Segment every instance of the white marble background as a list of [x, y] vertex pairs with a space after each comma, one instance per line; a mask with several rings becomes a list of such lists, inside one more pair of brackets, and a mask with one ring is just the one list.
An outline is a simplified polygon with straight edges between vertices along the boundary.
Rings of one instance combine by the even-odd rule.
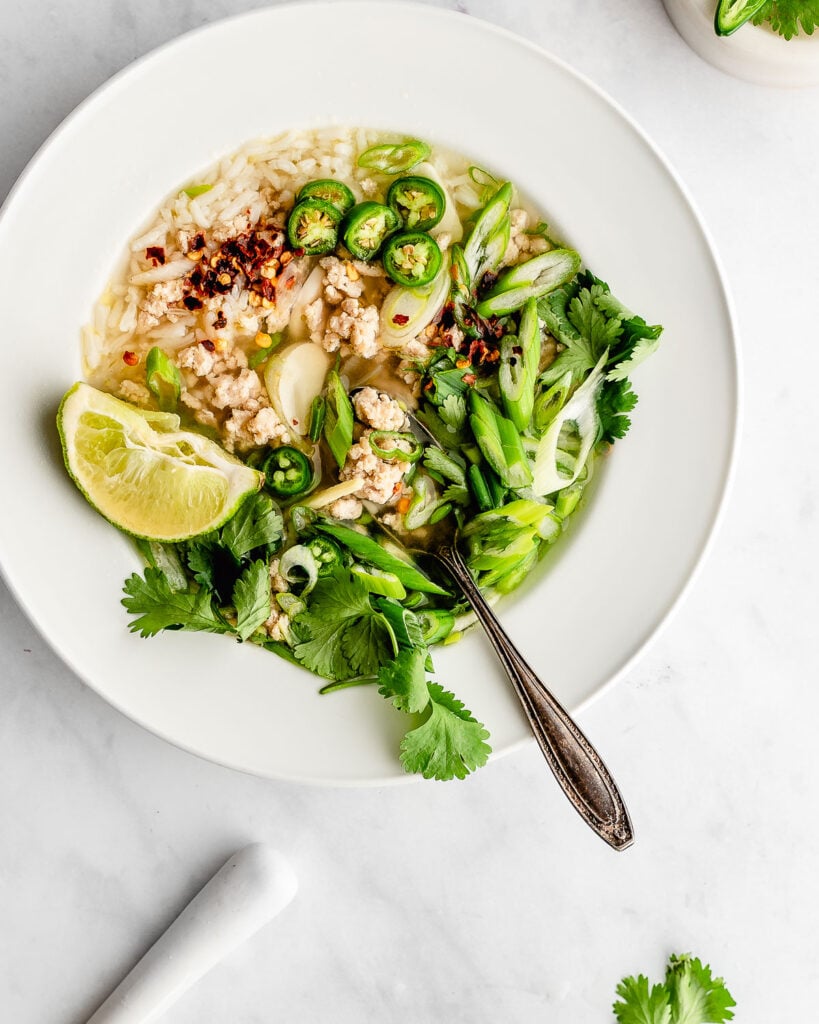
[[[449, 5], [503, 25], [546, 47], [594, 79], [632, 113], [680, 171], [711, 229], [736, 300], [744, 351], [746, 414], [739, 472], [718, 544], [680, 612], [634, 671], [583, 715], [583, 724], [609, 759], [634, 811], [640, 841], [627, 855], [615, 855], [592, 837], [564, 802], [533, 747], [497, 763], [465, 783], [353, 791], [319, 790], [257, 780], [198, 760], [147, 734], [107, 706], [63, 667], [0, 584], [0, 1021], [15, 1024], [79, 1024], [232, 849], [254, 838], [272, 841], [289, 855], [301, 879], [301, 895], [277, 922], [220, 966], [167, 1015], [172, 1024], [299, 1022], [607, 1022], [617, 979], [632, 971], [658, 975], [669, 952], [690, 950], [709, 960], [731, 985], [743, 1024], [815, 1020], [819, 994], [816, 930], [819, 913], [816, 735], [819, 712], [816, 382], [819, 375], [816, 292], [819, 275], [819, 90], [777, 91], [735, 81], [701, 62], [675, 34], [658, 0], [468, 1]], [[243, 0], [65, 0], [23, 4], [0, 0], [0, 198], [52, 128], [87, 94], [132, 59], [186, 29], [257, 4]]]

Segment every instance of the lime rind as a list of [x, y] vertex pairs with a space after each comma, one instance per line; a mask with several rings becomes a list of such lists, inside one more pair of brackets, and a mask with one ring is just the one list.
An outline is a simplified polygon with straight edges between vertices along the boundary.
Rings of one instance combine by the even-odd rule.
[[203, 435], [179, 429], [179, 417], [174, 414], [145, 411], [81, 382], [66, 392], [56, 416], [67, 470], [91, 506], [120, 529], [135, 536], [166, 543], [180, 541], [217, 529], [233, 516], [243, 501], [261, 488], [264, 477]]

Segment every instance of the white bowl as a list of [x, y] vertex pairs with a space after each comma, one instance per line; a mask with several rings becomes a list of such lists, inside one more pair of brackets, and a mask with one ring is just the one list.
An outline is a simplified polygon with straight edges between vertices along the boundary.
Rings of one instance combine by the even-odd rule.
[[775, 33], [766, 25], [757, 26], [749, 22], [728, 37], [717, 36], [714, 27], [716, 0], [663, 0], [667, 13], [680, 34], [698, 55], [721, 70], [735, 76], [758, 84], [782, 87], [798, 87], [819, 84], [819, 30], [810, 35], [802, 33], [788, 40]]
[[[202, 28], [139, 60], [84, 103], [44, 146], [14, 190], [0, 221], [0, 303], [4, 316], [0, 462], [5, 493], [0, 512], [0, 562], [17, 599], [64, 660], [110, 703], [160, 736], [210, 759], [262, 775], [335, 784], [405, 780], [396, 752], [406, 721], [369, 687], [320, 698], [319, 680], [263, 651], [208, 635], [169, 633], [147, 641], [130, 634], [120, 601], [122, 580], [140, 565], [129, 543], [90, 509], [63, 471], [53, 418], [61, 394], [80, 374], [79, 331], [125, 243], [165, 195], [243, 141], [294, 126], [344, 123], [390, 128], [449, 145], [506, 174], [548, 212], [555, 230], [579, 248], [589, 266], [640, 314], [667, 327], [660, 351], [633, 376], [640, 399], [631, 432], [608, 460], [587, 511], [524, 589], [501, 606], [501, 615], [524, 652], [569, 707], [576, 710], [626, 669], [674, 606], [702, 557], [723, 500], [737, 433], [737, 363], [729, 304], [708, 238], [679, 181], [640, 130], [594, 86], [533, 45], [478, 20], [424, 6], [353, 3], [268, 8]], [[529, 739], [523, 716], [483, 636], [475, 635], [434, 655], [439, 676], [489, 728], [496, 753], [507, 751]], [[201, 69], [218, 69], [216, 83], [203, 84]]]

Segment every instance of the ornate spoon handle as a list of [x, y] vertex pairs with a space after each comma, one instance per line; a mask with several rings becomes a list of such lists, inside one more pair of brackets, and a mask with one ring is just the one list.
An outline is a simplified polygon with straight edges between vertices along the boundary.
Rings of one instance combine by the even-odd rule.
[[457, 549], [447, 543], [434, 552], [452, 575], [473, 608], [514, 686], [541, 749], [554, 775], [578, 813], [597, 834], [616, 850], [627, 849], [635, 839], [626, 806], [612, 777], [599, 755], [568, 713], [540, 680], [515, 647], [480, 592]]

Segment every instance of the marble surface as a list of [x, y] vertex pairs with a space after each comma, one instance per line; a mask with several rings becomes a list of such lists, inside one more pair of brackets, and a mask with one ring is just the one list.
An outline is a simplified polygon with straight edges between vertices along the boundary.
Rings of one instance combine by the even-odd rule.
[[[745, 419], [737, 478], [717, 544], [682, 608], [634, 670], [581, 716], [628, 796], [639, 838], [634, 850], [617, 856], [593, 838], [564, 802], [533, 747], [501, 760], [464, 783], [337, 791], [266, 782], [205, 763], [155, 738], [113, 711], [64, 668], [0, 583], [0, 906], [0, 1019], [18, 1024], [80, 1024], [203, 881], [235, 848], [252, 839], [270, 840], [290, 857], [302, 881], [299, 897], [274, 924], [203, 980], [166, 1017], [175, 1024], [291, 1022], [548, 1022], [574, 1024], [607, 1021], [616, 982], [627, 972], [659, 974], [669, 952], [689, 950], [709, 960], [731, 985], [743, 1024], [811, 1019], [819, 1002], [815, 931], [819, 899], [819, 823], [815, 809], [819, 658], [816, 651], [819, 474], [813, 430], [819, 357], [814, 298], [818, 271], [819, 90], [778, 91], [733, 80], [702, 62], [678, 37], [658, 0], [523, 0], [506, 4], [468, 0], [444, 4], [503, 25], [543, 45], [597, 82], [634, 115], [678, 169], [710, 227], [736, 302], [744, 355]], [[127, 62], [186, 29], [257, 4], [242, 1], [46, 0], [32, 6], [0, 0], [0, 198], [53, 127], [86, 95]]]

